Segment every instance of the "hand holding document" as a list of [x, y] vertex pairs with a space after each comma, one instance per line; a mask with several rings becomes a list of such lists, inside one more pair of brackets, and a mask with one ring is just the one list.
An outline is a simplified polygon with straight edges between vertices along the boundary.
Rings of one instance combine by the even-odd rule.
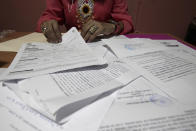
[[10, 79], [21, 79], [49, 73], [76, 68], [95, 65], [101, 65], [106, 63], [106, 61], [102, 58], [100, 58], [96, 57], [84, 41], [80, 35], [76, 28], [72, 28], [71, 30], [66, 33], [61, 44], [50, 44], [36, 43], [32, 43], [24, 44], [23, 46], [8, 69], [8, 70], [1, 79], [7, 80]]

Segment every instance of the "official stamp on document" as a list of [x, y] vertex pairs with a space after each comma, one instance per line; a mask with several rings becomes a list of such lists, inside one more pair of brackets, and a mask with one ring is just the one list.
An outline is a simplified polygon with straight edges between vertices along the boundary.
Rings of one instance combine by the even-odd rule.
[[150, 101], [155, 104], [159, 106], [169, 106], [173, 104], [171, 103], [173, 103], [171, 99], [167, 98], [167, 97], [156, 94], [154, 96], [153, 94], [150, 98]]

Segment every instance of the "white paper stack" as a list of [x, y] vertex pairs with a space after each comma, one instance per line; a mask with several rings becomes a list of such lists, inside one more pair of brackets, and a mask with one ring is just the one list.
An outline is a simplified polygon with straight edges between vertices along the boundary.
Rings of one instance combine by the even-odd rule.
[[0, 87], [0, 111], [1, 117], [0, 121], [3, 125], [0, 129], [13, 131], [17, 130], [22, 131], [30, 130], [35, 131], [53, 130], [62, 131], [98, 131], [114, 130], [118, 131], [145, 130], [155, 131], [160, 130], [172, 130], [176, 131], [183, 130], [188, 130], [192, 131], [196, 130], [196, 87], [196, 55], [195, 50], [189, 48], [175, 40], [156, 40], [140, 38], [129, 39], [121, 36], [111, 38], [88, 44], [82, 38], [76, 28], [73, 28], [64, 35], [62, 43], [58, 44], [30, 43], [25, 44], [20, 50], [10, 67], [2, 73]]

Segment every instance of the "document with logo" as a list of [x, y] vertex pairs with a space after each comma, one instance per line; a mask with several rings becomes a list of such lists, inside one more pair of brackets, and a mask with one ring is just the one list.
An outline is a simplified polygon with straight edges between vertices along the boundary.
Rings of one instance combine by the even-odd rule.
[[[179, 101], [185, 103], [190, 103], [195, 104], [196, 102], [195, 96], [196, 88], [195, 89], [196, 81], [195, 82], [196, 74], [196, 57], [195, 57], [189, 53], [187, 53], [183, 51], [179, 51], [178, 49], [170, 48], [170, 49], [162, 51], [158, 51], [136, 55], [131, 57], [127, 57], [125, 61], [135, 68], [139, 73], [152, 81], [163, 90], [175, 98]], [[189, 97], [184, 97], [187, 96]]]
[[[137, 131], [141, 130], [148, 131], [169, 130], [176, 131], [183, 131], [187, 130], [194, 131], [196, 128], [196, 105], [192, 105], [188, 104], [185, 105], [177, 101], [158, 88], [152, 83], [147, 79], [143, 77], [140, 77], [125, 87], [118, 91], [117, 96], [114, 102], [103, 121], [98, 131], [104, 131], [108, 130], [115, 131], [133, 131], [131, 130]], [[185, 96], [188, 97], [190, 96]]]
[[65, 34], [64, 34], [62, 43], [58, 44], [40, 43], [30, 43], [24, 44], [18, 53], [10, 66], [7, 71], [1, 79], [7, 80], [10, 79], [21, 79], [40, 75], [66, 70], [83, 67], [95, 65], [101, 65], [106, 64], [106, 61], [101, 57], [102, 58], [97, 57], [87, 45], [79, 33], [76, 28], [72, 28]]
[[104, 39], [102, 40], [113, 52], [118, 58], [122, 58], [130, 56], [132, 56], [145, 53], [147, 52], [151, 52], [161, 50], [168, 48], [164, 46], [164, 45], [159, 42], [154, 41], [150, 39], [142, 38], [125, 39], [121, 39], [111, 38], [109, 39]]

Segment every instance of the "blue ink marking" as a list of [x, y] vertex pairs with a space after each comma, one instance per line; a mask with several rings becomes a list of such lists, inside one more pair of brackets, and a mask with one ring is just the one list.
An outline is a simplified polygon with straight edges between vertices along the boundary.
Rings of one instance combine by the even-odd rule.
[[132, 45], [126, 44], [125, 43], [124, 48], [125, 48], [129, 50], [133, 50], [134, 49], [130, 46]]
[[168, 106], [172, 105], [173, 102], [171, 102], [173, 101], [168, 98], [160, 95], [158, 95], [157, 94], [150, 97], [150, 102], [151, 102], [157, 105], [162, 106]]

